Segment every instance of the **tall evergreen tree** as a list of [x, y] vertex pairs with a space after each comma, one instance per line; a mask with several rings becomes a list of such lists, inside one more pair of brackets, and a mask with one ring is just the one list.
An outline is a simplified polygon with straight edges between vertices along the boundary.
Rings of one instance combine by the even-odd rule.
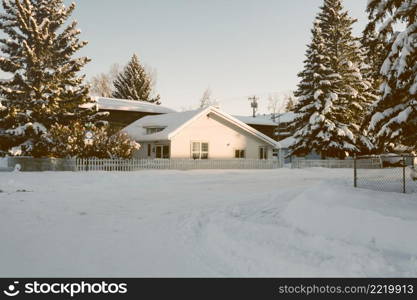
[[[379, 38], [385, 41], [391, 41], [388, 54], [380, 70], [383, 80], [381, 87], [381, 98], [374, 103], [369, 125], [369, 130], [374, 133], [380, 151], [389, 151], [406, 147], [413, 150], [417, 150], [417, 45], [417, 2], [413, 0], [396, 1], [392, 0], [369, 0], [368, 7], [370, 25], [378, 28]], [[402, 32], [394, 32], [394, 26], [401, 23]]]
[[363, 33], [361, 40], [363, 59], [364, 64], [362, 70], [364, 76], [372, 85], [375, 91], [377, 92], [383, 80], [380, 70], [386, 57], [387, 57], [388, 53], [389, 42], [379, 37], [377, 30], [376, 32], [375, 24], [371, 23], [366, 27]]
[[64, 25], [75, 8], [75, 4], [65, 7], [62, 0], [3, 0], [2, 4], [4, 11], [0, 16], [0, 28], [7, 37], [0, 39], [0, 70], [11, 74], [11, 79], [3, 80], [0, 86], [0, 98], [4, 99], [2, 103], [3, 108], [0, 112], [0, 151], [17, 155], [29, 155], [42, 156], [47, 155], [48, 150], [42, 142], [41, 136], [46, 133], [54, 123], [69, 124], [76, 121], [84, 123], [97, 121], [102, 116], [91, 109], [83, 109], [79, 106], [92, 102], [88, 95], [88, 86], [83, 83], [84, 76], [76, 75], [89, 60], [87, 57], [73, 58], [74, 54], [87, 44], [78, 40], [80, 32], [75, 21], [68, 25]]
[[[383, 80], [380, 70], [385, 59], [388, 54], [389, 42], [379, 37], [378, 33], [375, 27], [375, 24], [369, 23], [363, 32], [361, 39], [361, 46], [363, 62], [361, 69], [363, 76], [372, 86], [373, 92], [376, 97], [372, 102], [375, 102], [380, 96], [379, 90]], [[367, 108], [362, 125], [362, 130], [367, 133], [367, 135], [374, 145], [376, 152], [377, 150], [375, 146], [377, 143], [373, 132], [369, 132], [368, 127], [372, 113], [372, 103]]]
[[370, 150], [373, 146], [361, 129], [361, 125], [369, 104], [376, 97], [373, 93], [371, 84], [364, 79], [361, 73], [362, 60], [361, 51], [357, 39], [352, 36], [352, 24], [357, 21], [349, 17], [347, 12], [343, 11], [341, 0], [324, 0], [324, 4], [316, 19], [312, 32], [313, 38], [307, 50], [304, 71], [298, 74], [301, 79], [295, 94], [299, 101], [294, 110], [297, 116], [293, 126], [294, 143], [290, 147], [292, 155], [302, 156], [314, 151], [323, 157], [333, 157], [344, 158], [350, 155]]
[[152, 96], [152, 81], [149, 75], [139, 61], [138, 57], [135, 53], [132, 58], [124, 69], [117, 77], [114, 83], [115, 90], [112, 97], [133, 100], [137, 100], [160, 104], [160, 96], [158, 95], [155, 97]]

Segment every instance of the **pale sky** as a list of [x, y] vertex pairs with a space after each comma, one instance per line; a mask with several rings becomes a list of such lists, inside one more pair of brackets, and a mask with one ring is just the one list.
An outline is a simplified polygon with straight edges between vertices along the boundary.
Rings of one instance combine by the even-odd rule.
[[[83, 40], [89, 40], [89, 45], [80, 52], [93, 60], [85, 69], [88, 78], [100, 72], [106, 72], [113, 63], [125, 64], [134, 52], [138, 54], [142, 62], [151, 66], [157, 70], [157, 91], [161, 96], [162, 104], [176, 109], [196, 107], [205, 89], [210, 86], [214, 97], [220, 101], [221, 108], [230, 113], [237, 114], [251, 114], [248, 96], [260, 95], [261, 113], [266, 112], [268, 94], [291, 90], [295, 89], [298, 79], [296, 75], [302, 69], [306, 45], [310, 40], [310, 30], [315, 16], [324, 0], [118, 0], [76, 0], [77, 7], [73, 17], [78, 20]], [[351, 16], [360, 20], [355, 27], [355, 34], [359, 34], [364, 28], [366, 21], [366, 0], [344, 0], [345, 8], [349, 9]]]

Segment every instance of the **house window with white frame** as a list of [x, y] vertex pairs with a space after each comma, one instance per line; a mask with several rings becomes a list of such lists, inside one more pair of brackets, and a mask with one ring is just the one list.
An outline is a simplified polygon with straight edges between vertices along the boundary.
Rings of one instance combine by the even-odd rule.
[[259, 147], [259, 159], [265, 159], [269, 158], [267, 157], [268, 155], [268, 151], [267, 147]]
[[191, 145], [191, 158], [196, 159], [208, 159], [209, 145], [207, 142], [192, 142]]
[[245, 158], [245, 150], [237, 149], [235, 151], [235, 158]]
[[160, 132], [166, 128], [164, 127], [147, 127], [145, 128], [146, 130], [146, 135], [148, 135]]

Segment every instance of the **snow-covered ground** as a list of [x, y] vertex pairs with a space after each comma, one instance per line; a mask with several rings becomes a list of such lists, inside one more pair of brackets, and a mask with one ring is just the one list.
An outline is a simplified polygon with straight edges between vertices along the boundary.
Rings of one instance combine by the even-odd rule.
[[417, 194], [386, 193], [352, 188], [352, 170], [314, 169], [301, 170], [281, 169], [252, 171], [149, 171], [125, 173], [92, 172], [88, 173], [0, 173], [0, 276], [45, 276], [303, 276], [417, 276]]

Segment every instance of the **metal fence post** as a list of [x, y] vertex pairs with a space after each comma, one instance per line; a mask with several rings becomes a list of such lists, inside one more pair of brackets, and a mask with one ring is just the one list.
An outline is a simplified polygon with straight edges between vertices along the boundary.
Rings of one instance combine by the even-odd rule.
[[406, 165], [406, 160], [404, 155], [403, 158], [402, 162], [403, 168], [403, 192], [405, 195], [406, 191], [406, 171], [405, 173]]
[[357, 188], [357, 158], [355, 153], [354, 158], [354, 187]]

